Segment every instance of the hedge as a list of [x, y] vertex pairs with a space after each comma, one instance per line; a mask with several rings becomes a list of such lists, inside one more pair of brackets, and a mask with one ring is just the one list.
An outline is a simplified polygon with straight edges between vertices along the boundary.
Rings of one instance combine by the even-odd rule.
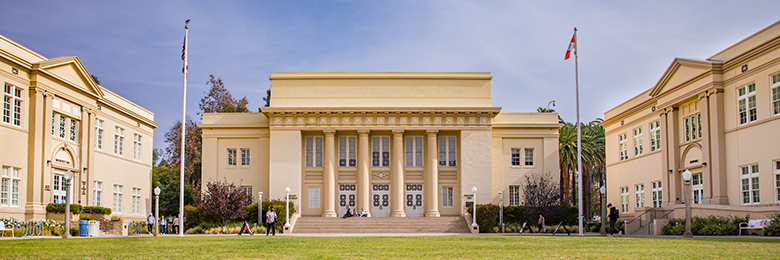
[[[539, 212], [544, 215], [547, 226], [557, 225], [562, 222], [566, 225], [577, 225], [577, 220], [578, 208], [575, 206], [569, 206], [564, 208], [554, 209], [529, 208], [522, 206], [504, 206], [504, 221], [505, 225], [521, 225], [527, 221], [529, 225], [535, 225], [538, 220], [538, 215], [534, 216], [528, 216], [532, 212]], [[480, 227], [480, 233], [490, 233], [495, 231], [495, 227], [500, 227], [499, 222], [500, 206], [492, 204], [477, 204], [477, 222]], [[468, 212], [473, 213], [472, 208], [468, 206]], [[547, 212], [554, 212], [561, 211], [557, 213], [544, 213]]]
[[[745, 218], [734, 216], [727, 216], [729, 217], [711, 215], [706, 217], [699, 217], [697, 216], [692, 218], [691, 230], [694, 235], [716, 236], [737, 235], [739, 234], [739, 223], [749, 221], [749, 216]], [[679, 219], [671, 219], [662, 229], [663, 235], [683, 235], [685, 231], [685, 221], [684, 217]]]
[[[51, 203], [46, 206], [46, 212], [51, 213], [65, 213], [65, 204], [57, 203], [59, 204]], [[82, 206], [78, 204], [71, 204], [70, 207], [70, 212], [73, 214], [81, 214], [82, 212]]]
[[97, 206], [86, 206], [84, 207], [83, 208], [83, 212], [86, 213], [98, 214], [105, 215], [110, 215], [112, 212], [113, 211], [109, 208]]

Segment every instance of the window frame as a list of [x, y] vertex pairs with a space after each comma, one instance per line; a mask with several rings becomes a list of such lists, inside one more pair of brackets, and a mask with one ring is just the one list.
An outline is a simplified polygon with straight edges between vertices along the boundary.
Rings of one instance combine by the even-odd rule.
[[21, 203], [21, 193], [22, 181], [21, 176], [23, 175], [21, 172], [22, 168], [13, 167], [9, 166], [2, 166], [2, 176], [0, 176], [0, 207], [12, 207], [16, 208], [20, 207]]
[[454, 194], [453, 196], [454, 188], [451, 186], [442, 186], [442, 208], [454, 208]]
[[376, 136], [372, 136], [372, 167], [390, 167], [390, 136], [383, 136], [380, 135]]
[[123, 149], [124, 133], [124, 129], [119, 126], [115, 126], [115, 131], [114, 150], [114, 154], [119, 156], [123, 156]]
[[643, 131], [641, 126], [632, 130], [633, 134], [634, 152], [634, 158], [643, 154]]
[[308, 202], [308, 208], [312, 209], [316, 209], [320, 208], [320, 198], [321, 194], [319, 185], [314, 187], [309, 187], [308, 189], [309, 193]]
[[749, 165], [744, 165], [739, 167], [740, 185], [740, 205], [755, 205], [760, 203], [760, 192], [759, 169], [758, 164], [751, 164]]
[[419, 168], [424, 167], [424, 140], [423, 136], [419, 135], [410, 135], [404, 137], [404, 145], [405, 163], [405, 167], [412, 168]]
[[655, 181], [657, 182], [652, 182], [652, 193], [653, 207], [662, 207], [663, 199], [663, 192], [662, 181]]
[[136, 133], [134, 133], [133, 146], [134, 144], [134, 160], [139, 161], [143, 160], [142, 159], [142, 136]]
[[104, 120], [98, 119], [96, 119], [95, 133], [96, 135], [95, 145], [96, 145], [95, 149], [103, 151], [103, 147], [104, 127], [103, 129]]
[[509, 205], [512, 206], [520, 206], [521, 204], [520, 198], [522, 197], [520, 196], [521, 190], [521, 186], [517, 185], [509, 185], [508, 193], [509, 199]]
[[[753, 82], [739, 87], [736, 89], [737, 103], [737, 122], [739, 126], [749, 124], [757, 121], [757, 117], [756, 84]], [[742, 121], [744, 116], [744, 122]]]
[[780, 160], [776, 160], [774, 161], [773, 162], [774, 169], [775, 183], [775, 203], [780, 203]]
[[102, 206], [102, 182], [100, 181], [93, 181], [93, 206]]
[[338, 141], [338, 167], [343, 168], [353, 168], [357, 167], [357, 136], [349, 135], [339, 136]]
[[649, 125], [650, 133], [649, 131], [651, 147], [650, 153], [661, 149], [662, 145], [661, 144], [661, 135], [660, 120], [656, 120], [656, 121], [650, 123]]
[[11, 84], [4, 82], [3, 99], [3, 108], [2, 123], [17, 127], [22, 127], [23, 120], [24, 104], [24, 89]]
[[243, 167], [251, 166], [251, 152], [250, 148], [240, 148], [241, 154], [241, 161], [240, 165]]
[[511, 148], [510, 151], [510, 166], [515, 167], [522, 167], [520, 158], [521, 156], [520, 154], [521, 148]]
[[122, 214], [123, 200], [123, 185], [114, 184], [113, 187], [114, 187], [113, 192], [113, 210], [115, 213]]
[[628, 159], [627, 146], [627, 133], [623, 133], [618, 135], [619, 139], [619, 154], [620, 161], [623, 161]]
[[643, 184], [636, 184], [635, 187], [635, 203], [636, 207], [634, 208], [640, 208], [644, 207], [644, 199], [645, 191], [644, 189], [645, 185]]
[[133, 206], [132, 209], [132, 215], [140, 215], [141, 194], [141, 189], [139, 188], [133, 187], [132, 202]]
[[324, 149], [323, 136], [306, 136], [304, 139], [304, 164], [305, 168], [318, 168], [323, 167], [323, 153]]
[[772, 116], [780, 116], [780, 73], [770, 76], [770, 83], [771, 81], [770, 90], [770, 101], [771, 99], [770, 106], [770, 111], [772, 111]]
[[233, 167], [237, 166], [237, 149], [235, 148], [227, 148], [227, 166], [229, 167]]
[[450, 135], [440, 135], [437, 139], [438, 167], [457, 167], [457, 140], [456, 136]]
[[629, 196], [629, 190], [628, 186], [627, 186], [619, 188], [621, 189], [621, 213], [628, 213], [630, 209]]
[[[534, 161], [535, 157], [534, 155], [535, 149], [533, 148], [524, 148], [524, 165], [522, 166], [532, 168], [535, 166]], [[530, 152], [530, 157], [529, 154], [529, 150]]]
[[701, 173], [695, 173], [697, 174], [692, 174], [691, 183], [691, 192], [692, 204], [702, 204], [703, 196], [703, 174]]

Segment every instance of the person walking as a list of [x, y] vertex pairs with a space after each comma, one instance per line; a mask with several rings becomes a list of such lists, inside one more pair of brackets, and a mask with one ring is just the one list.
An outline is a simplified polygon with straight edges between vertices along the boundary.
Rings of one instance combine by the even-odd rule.
[[545, 220], [544, 216], [540, 214], [539, 217], [537, 224], [539, 229], [539, 233], [545, 233], [546, 229]]
[[173, 232], [174, 234], [178, 234], [181, 227], [180, 226], [180, 219], [176, 216], [173, 221], [173, 227], [172, 225]]
[[275, 226], [277, 218], [277, 215], [275, 211], [274, 213], [274, 208], [272, 205], [269, 210], [266, 214], [267, 229], [266, 233], [267, 237], [270, 231], [275, 237]]
[[163, 216], [159, 218], [160, 228], [160, 233], [163, 234], [167, 234], [167, 226], [166, 222], [167, 222], [164, 216]]
[[151, 235], [154, 229], [155, 220], [156, 220], [152, 213], [151, 212], [147, 218], [147, 222], [149, 234]]
[[610, 212], [608, 216], [609, 218], [610, 228], [610, 232], [609, 237], [613, 236], [614, 231], [618, 231], [618, 236], [622, 236], [621, 235], [620, 231], [615, 228], [615, 226], [616, 222], [619, 217], [619, 213], [617, 209], [610, 203], [606, 206], [609, 208], [609, 212]]

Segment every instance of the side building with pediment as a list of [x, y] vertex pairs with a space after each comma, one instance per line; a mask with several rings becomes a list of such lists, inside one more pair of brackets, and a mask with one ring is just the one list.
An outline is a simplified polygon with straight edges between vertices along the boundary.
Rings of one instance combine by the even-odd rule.
[[0, 34], [0, 81], [3, 85], [3, 112], [0, 127], [0, 162], [2, 169], [0, 192], [0, 216], [20, 219], [47, 219], [46, 206], [51, 203], [64, 203], [66, 199], [65, 175], [69, 171], [73, 173], [70, 202], [84, 206], [100, 206], [113, 209], [112, 215], [120, 216], [127, 221], [144, 219], [151, 209], [151, 176], [153, 131], [158, 125], [154, 120], [154, 114], [97, 84], [77, 57], [47, 58], [5, 37]]
[[208, 181], [227, 181], [242, 186], [256, 201], [261, 191], [264, 200], [285, 198], [285, 188], [290, 188], [299, 216], [335, 217], [343, 215], [348, 208], [362, 210], [374, 217], [422, 217], [461, 216], [473, 198], [472, 188], [477, 187], [476, 198], [478, 204], [499, 203], [501, 191], [504, 205], [521, 205], [524, 177], [537, 172], [558, 176], [559, 169], [558, 152], [558, 113], [507, 113], [492, 105], [490, 73], [313, 72], [309, 73], [271, 73], [271, 94], [270, 107], [263, 107], [261, 113], [226, 113], [204, 114], [200, 126], [203, 131], [202, 188]]
[[605, 113], [606, 145], [608, 200], [627, 216], [638, 216], [650, 211], [668, 213], [676, 218], [685, 217], [685, 187], [681, 174], [687, 170], [692, 173], [691, 192], [692, 211], [695, 216], [718, 215], [749, 215], [753, 219], [764, 219], [771, 213], [780, 211], [780, 126], [780, 21], [705, 59], [676, 58], [653, 87]]

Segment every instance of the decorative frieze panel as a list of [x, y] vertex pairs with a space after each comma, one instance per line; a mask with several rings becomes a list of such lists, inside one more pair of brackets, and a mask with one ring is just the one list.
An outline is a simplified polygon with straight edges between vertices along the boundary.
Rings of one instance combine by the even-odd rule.
[[466, 112], [447, 112], [443, 113], [439, 112], [430, 113], [422, 112], [416, 113], [410, 112], [386, 113], [373, 113], [369, 112], [363, 113], [276, 113], [270, 112], [265, 114], [269, 117], [269, 121], [273, 127], [331, 127], [348, 126], [352, 127], [381, 126], [480, 126], [490, 126], [492, 123], [492, 118], [497, 113], [489, 112], [472, 113]]

